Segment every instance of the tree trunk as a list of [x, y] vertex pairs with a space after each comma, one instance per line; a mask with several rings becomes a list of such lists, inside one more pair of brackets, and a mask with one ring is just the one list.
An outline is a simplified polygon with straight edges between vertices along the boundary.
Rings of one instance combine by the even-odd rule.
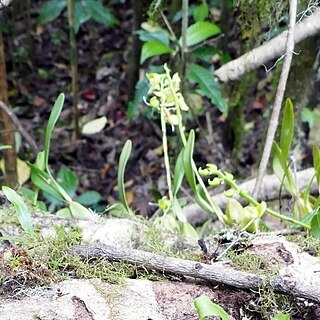
[[[12, 148], [7, 150], [3, 151], [4, 155], [4, 165], [5, 169], [4, 178], [4, 184], [13, 188], [17, 186], [18, 179], [17, 175], [16, 160], [15, 143], [14, 132], [14, 128], [10, 118], [7, 113], [0, 109], [0, 127], [2, 132], [0, 140], [1, 145], [5, 145], [4, 144], [12, 146]], [[7, 84], [6, 69], [4, 47], [2, 35], [0, 30], [0, 101], [1, 101], [8, 105], [7, 88]]]

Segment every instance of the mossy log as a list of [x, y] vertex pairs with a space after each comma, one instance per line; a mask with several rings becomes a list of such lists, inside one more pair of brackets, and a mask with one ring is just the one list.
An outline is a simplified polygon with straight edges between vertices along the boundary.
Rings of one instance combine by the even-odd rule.
[[81, 258], [86, 260], [106, 258], [111, 261], [118, 261], [165, 273], [197, 278], [220, 284], [226, 285], [242, 289], [253, 290], [258, 290], [260, 285], [270, 285], [276, 291], [283, 294], [305, 298], [320, 303], [320, 286], [304, 284], [298, 279], [286, 276], [282, 276], [268, 277], [247, 272], [236, 270], [228, 267], [220, 262], [214, 263], [210, 265], [194, 261], [180, 259], [152, 253], [140, 250], [130, 249], [122, 249], [106, 245], [81, 245], [79, 246], [74, 246], [69, 250]]

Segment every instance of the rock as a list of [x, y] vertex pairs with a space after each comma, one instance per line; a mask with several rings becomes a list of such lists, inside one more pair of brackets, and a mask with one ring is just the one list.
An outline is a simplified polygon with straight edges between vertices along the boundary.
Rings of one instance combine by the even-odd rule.
[[19, 299], [10, 298], [1, 300], [1, 320], [32, 320], [36, 319], [55, 320], [143, 320], [163, 320], [167, 319], [161, 313], [154, 294], [150, 281], [144, 280], [127, 280], [127, 285], [122, 285], [108, 284], [98, 279], [84, 280], [78, 280], [77, 279], [64, 281], [46, 288], [39, 287], [26, 290], [19, 295]]

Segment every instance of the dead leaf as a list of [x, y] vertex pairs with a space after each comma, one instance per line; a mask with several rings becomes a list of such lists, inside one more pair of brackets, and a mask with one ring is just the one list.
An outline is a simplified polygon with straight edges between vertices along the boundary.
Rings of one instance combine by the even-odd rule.
[[101, 132], [104, 128], [107, 123], [107, 118], [104, 116], [90, 121], [83, 126], [82, 130], [82, 134], [87, 135], [95, 134]]

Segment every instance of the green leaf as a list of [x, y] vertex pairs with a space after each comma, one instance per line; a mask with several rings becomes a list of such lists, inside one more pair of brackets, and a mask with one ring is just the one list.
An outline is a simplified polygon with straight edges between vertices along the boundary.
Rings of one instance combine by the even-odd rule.
[[221, 112], [226, 116], [228, 113], [228, 105], [226, 101], [222, 96], [218, 83], [215, 79], [212, 73], [203, 67], [196, 64], [189, 64], [187, 70], [187, 77], [190, 82], [193, 82], [198, 84], [200, 88], [202, 94], [206, 96], [210, 99], [212, 103], [216, 105]]
[[[35, 196], [35, 191], [32, 190], [23, 186], [19, 188], [19, 192], [21, 192], [21, 193], [24, 197], [30, 201], [33, 201]], [[47, 209], [46, 204], [42, 201], [36, 201], [36, 207], [43, 211], [47, 211]]]
[[78, 183], [79, 183], [77, 175], [74, 172], [67, 168], [61, 168], [58, 173], [57, 176], [57, 178], [61, 187], [66, 191], [71, 198], [75, 195], [76, 190], [78, 187]]
[[53, 183], [51, 178], [47, 173], [40, 169], [36, 166], [30, 163], [28, 163], [31, 169], [31, 179], [34, 185], [40, 189], [41, 190], [62, 201], [64, 201], [64, 198], [60, 192], [59, 188], [57, 188], [57, 184]]
[[73, 218], [71, 211], [69, 208], [63, 208], [59, 210], [54, 214], [57, 216], [65, 218]]
[[142, 102], [143, 101], [143, 97], [147, 96], [149, 88], [149, 84], [147, 79], [146, 77], [143, 81], [139, 81], [136, 85], [135, 87], [135, 91], [133, 99], [129, 102], [128, 107], [128, 118], [131, 119], [137, 112], [139, 106]]
[[[187, 28], [187, 46], [189, 47], [199, 43], [211, 37], [220, 33], [220, 28], [216, 25], [210, 22], [206, 21], [199, 21], [192, 25]], [[179, 41], [180, 45], [182, 43], [182, 39], [180, 37]]]
[[217, 304], [213, 303], [209, 297], [204, 295], [199, 297], [194, 300], [194, 305], [200, 318], [200, 320], [204, 320], [209, 316], [218, 316], [223, 320], [229, 320], [229, 316], [223, 308]]
[[284, 113], [281, 130], [280, 141], [280, 148], [282, 152], [283, 157], [287, 160], [291, 146], [294, 128], [294, 111], [292, 103], [290, 99], [287, 99], [286, 102], [285, 106]]
[[51, 176], [49, 168], [49, 160], [50, 146], [52, 133], [55, 125], [59, 117], [63, 107], [65, 97], [63, 93], [61, 93], [56, 100], [52, 109], [48, 122], [45, 134], [45, 139], [44, 158], [45, 168], [50, 176]]
[[317, 183], [320, 187], [320, 157], [319, 148], [318, 150], [317, 146], [313, 145], [313, 164], [316, 176]]
[[320, 239], [320, 213], [318, 213], [312, 218], [311, 223], [311, 233], [314, 238], [319, 239]]
[[132, 212], [129, 207], [126, 198], [124, 183], [124, 178], [125, 168], [131, 153], [132, 148], [132, 144], [131, 140], [127, 140], [124, 146], [120, 155], [119, 162], [118, 170], [117, 179], [119, 194], [120, 199], [128, 214], [132, 214]]
[[34, 233], [33, 223], [31, 215], [25, 203], [21, 197], [12, 189], [6, 186], [3, 186], [2, 189], [4, 193], [7, 198], [13, 205], [15, 209], [16, 213], [17, 216], [21, 226], [25, 232], [30, 234], [33, 235]]
[[183, 162], [183, 157], [184, 149], [183, 147], [179, 154], [175, 165], [174, 172], [174, 196], [176, 196], [182, 183], [185, 172]]
[[192, 51], [191, 55], [193, 56], [191, 57], [197, 58], [207, 63], [211, 64], [214, 56], [219, 56], [219, 58], [222, 64], [224, 64], [232, 60], [229, 54], [223, 52], [219, 49], [215, 47], [212, 47], [204, 45]]
[[209, 11], [208, 6], [204, 4], [196, 6], [195, 7], [193, 13], [193, 17], [195, 22], [203, 21], [204, 20], [208, 17]]
[[199, 238], [199, 236], [196, 230], [194, 229], [192, 225], [187, 222], [183, 222], [180, 228], [180, 231], [182, 236], [186, 237], [196, 240], [200, 239]]
[[1, 147], [0, 145], [0, 150], [5, 150], [10, 149], [13, 147], [9, 145], [2, 145]]
[[277, 315], [272, 318], [271, 320], [290, 320], [291, 318], [289, 314], [288, 314], [281, 313]]
[[172, 210], [174, 214], [175, 214], [177, 218], [180, 222], [185, 223], [187, 222], [187, 220], [184, 214], [180, 204], [177, 198], [175, 196], [173, 199]]
[[288, 168], [287, 163], [282, 154], [282, 152], [277, 144], [274, 141], [273, 146], [273, 151], [274, 153], [272, 162], [273, 170], [276, 175], [287, 191], [293, 196], [295, 195], [296, 191], [295, 181], [294, 180], [293, 175], [290, 169]]
[[66, 0], [49, 0], [51, 1], [46, 1], [44, 5], [41, 7], [39, 15], [37, 22], [41, 25], [52, 21], [56, 19], [61, 13], [66, 6], [67, 2]]
[[157, 40], [168, 46], [169, 46], [170, 41], [169, 43], [170, 36], [169, 33], [165, 30], [164, 29], [160, 29], [160, 30], [153, 32], [149, 32], [145, 30], [141, 30], [134, 32], [134, 33], [138, 35], [140, 40], [144, 42], [147, 42], [151, 40]]
[[81, 3], [85, 6], [86, 10], [91, 17], [97, 22], [111, 27], [117, 25], [118, 21], [108, 8], [104, 7], [100, 1], [94, 0], [86, 0]]
[[90, 18], [90, 16], [86, 11], [81, 3], [82, 2], [76, 2], [75, 5], [74, 11], [75, 23], [74, 30], [75, 28], [75, 33], [77, 34], [81, 25], [88, 21]]
[[101, 197], [101, 195], [99, 192], [95, 191], [88, 191], [86, 192], [85, 192], [78, 197], [77, 198], [77, 202], [78, 202], [83, 205], [89, 206], [95, 204], [96, 204], [100, 201]]
[[187, 180], [194, 194], [197, 194], [196, 180], [192, 165], [193, 157], [193, 152], [194, 148], [195, 138], [194, 130], [191, 130], [189, 135], [185, 149], [183, 153], [183, 164], [186, 177]]
[[171, 53], [174, 51], [168, 46], [164, 44], [158, 40], [152, 40], [143, 44], [141, 54], [140, 60], [140, 64], [142, 64], [148, 58], [164, 54]]
[[75, 201], [72, 201], [69, 206], [72, 216], [72, 217], [82, 219], [87, 219], [92, 217], [92, 213], [89, 210], [79, 203]]

